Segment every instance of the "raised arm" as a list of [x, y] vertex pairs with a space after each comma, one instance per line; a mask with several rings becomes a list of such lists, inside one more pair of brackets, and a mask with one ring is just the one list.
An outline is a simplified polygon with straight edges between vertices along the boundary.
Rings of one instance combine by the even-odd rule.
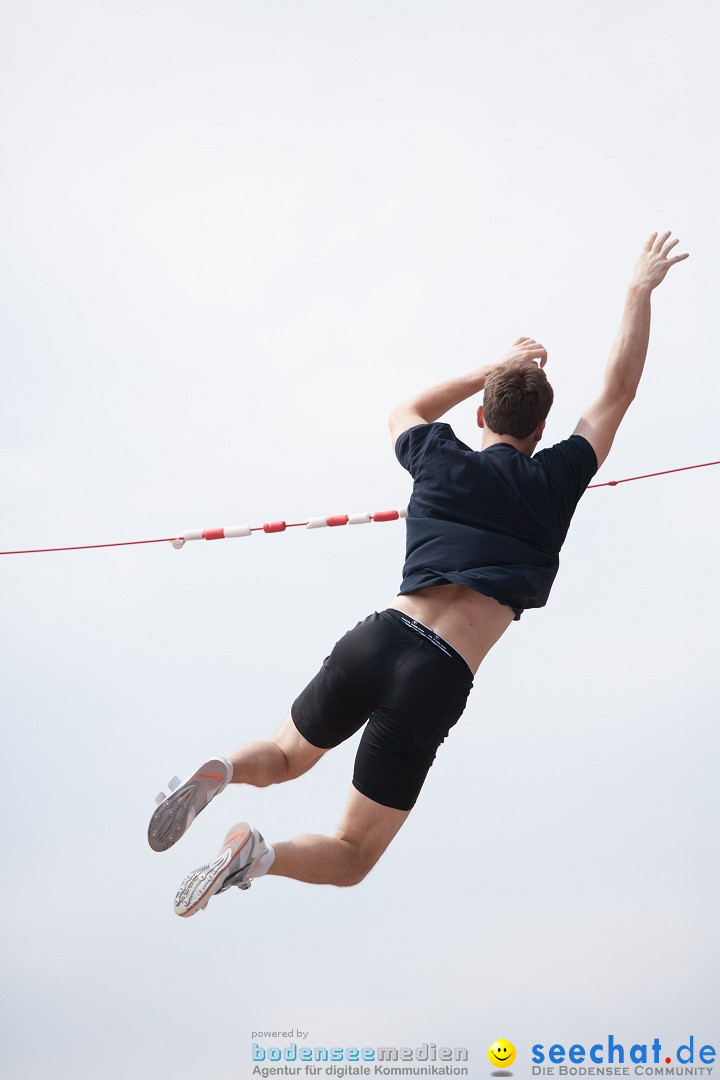
[[412, 397], [395, 408], [389, 418], [389, 424], [393, 445], [402, 432], [417, 425], [434, 422], [456, 405], [482, 391], [488, 374], [497, 366], [519, 360], [538, 363], [542, 368], [548, 359], [545, 348], [533, 339], [521, 336], [499, 360], [485, 365], [469, 374], [441, 383]]
[[651, 315], [651, 293], [662, 281], [671, 266], [687, 258], [687, 253], [669, 258], [669, 253], [679, 241], [670, 239], [670, 231], [660, 236], [656, 233], [652, 234], [637, 261], [628, 290], [621, 326], [610, 355], [601, 393], [584, 411], [574, 433], [583, 436], [592, 444], [600, 466], [607, 456], [619, 426], [636, 393], [643, 370], [648, 347]]

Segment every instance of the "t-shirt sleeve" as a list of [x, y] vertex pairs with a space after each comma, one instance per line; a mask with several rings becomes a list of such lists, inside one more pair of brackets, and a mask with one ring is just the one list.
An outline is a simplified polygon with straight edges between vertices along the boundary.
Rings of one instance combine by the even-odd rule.
[[598, 468], [597, 457], [591, 444], [582, 435], [573, 436], [534, 456], [542, 459], [543, 466], [556, 493], [566, 505], [566, 510], [574, 507], [580, 499]]
[[406, 430], [400, 434], [395, 443], [395, 452], [399, 462], [411, 475], [415, 479], [419, 471], [422, 461], [429, 446], [438, 434], [438, 430], [448, 426], [442, 424], [434, 423], [417, 425]]

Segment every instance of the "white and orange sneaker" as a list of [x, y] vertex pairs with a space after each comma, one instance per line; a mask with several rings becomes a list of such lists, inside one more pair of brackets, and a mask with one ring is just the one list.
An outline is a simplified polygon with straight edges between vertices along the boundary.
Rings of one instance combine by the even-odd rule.
[[182, 837], [198, 814], [227, 786], [232, 776], [232, 766], [225, 758], [218, 758], [206, 762], [186, 781], [182, 784], [176, 776], [169, 782], [170, 794], [160, 793], [155, 800], [158, 805], [151, 818], [148, 829], [148, 841], [151, 848], [157, 852], [168, 850]]
[[261, 834], [244, 821], [235, 825], [228, 830], [222, 847], [217, 857], [212, 863], [201, 866], [186, 876], [177, 892], [174, 903], [175, 913], [182, 917], [188, 917], [205, 908], [211, 897], [234, 886], [243, 889], [250, 888], [252, 878], [265, 874], [274, 860], [274, 852], [265, 843]]

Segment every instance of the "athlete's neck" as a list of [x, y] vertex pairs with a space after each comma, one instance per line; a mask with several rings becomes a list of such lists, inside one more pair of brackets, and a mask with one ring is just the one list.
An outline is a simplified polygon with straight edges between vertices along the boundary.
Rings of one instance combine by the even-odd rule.
[[483, 450], [493, 445], [504, 444], [510, 445], [530, 457], [538, 444], [534, 437], [520, 440], [508, 435], [497, 435], [484, 428], [483, 433], [481, 450]]
[[478, 412], [478, 424], [482, 430], [482, 440], [481, 449], [483, 450], [493, 445], [506, 444], [531, 457], [542, 437], [546, 422], [545, 420], [541, 420], [529, 436], [520, 439], [508, 434], [497, 434], [486, 424], [481, 408]]

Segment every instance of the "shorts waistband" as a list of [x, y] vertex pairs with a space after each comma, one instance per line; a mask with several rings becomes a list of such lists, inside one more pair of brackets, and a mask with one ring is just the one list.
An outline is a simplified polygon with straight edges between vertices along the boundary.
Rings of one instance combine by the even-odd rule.
[[379, 613], [404, 628], [420, 637], [437, 648], [451, 659], [458, 661], [469, 671], [472, 678], [472, 671], [463, 656], [443, 638], [424, 624], [398, 609], [389, 608]]

